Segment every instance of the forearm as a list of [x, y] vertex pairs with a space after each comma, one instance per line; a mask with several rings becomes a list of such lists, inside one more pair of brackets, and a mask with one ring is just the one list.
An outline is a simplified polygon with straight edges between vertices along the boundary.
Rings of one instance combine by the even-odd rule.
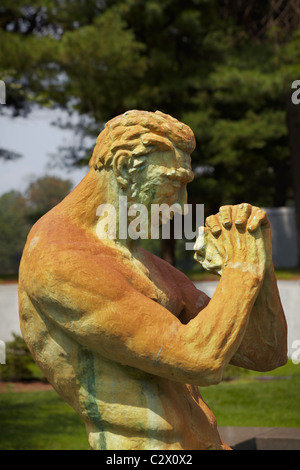
[[[198, 316], [191, 320], [186, 327], [189, 332], [186, 339], [193, 345], [193, 354], [199, 354], [199, 362], [205, 358], [211, 370], [215, 371], [216, 378], [216, 382], [221, 380], [223, 371], [240, 346], [247, 328], [250, 315], [255, 301], [259, 293], [261, 281], [257, 275], [244, 269], [234, 268], [226, 268], [214, 294], [208, 306], [198, 314]], [[197, 345], [201, 343], [201, 348]]]
[[[214, 216], [210, 216], [206, 221], [206, 226], [203, 232], [199, 232], [199, 238], [196, 245], [196, 258], [205, 269], [224, 274], [226, 263], [234, 261], [238, 264], [242, 259], [247, 266], [262, 269], [261, 288], [255, 303], [252, 307], [249, 321], [240, 345], [230, 359], [231, 363], [238, 366], [264, 371], [276, 368], [286, 362], [286, 323], [280, 300], [272, 263], [272, 248], [270, 224], [264, 211], [248, 204], [242, 204], [238, 206], [225, 206], [221, 208], [219, 213]], [[239, 289], [238, 283], [234, 287], [235, 291]], [[243, 285], [240, 291], [243, 292]]]
[[231, 361], [232, 364], [251, 369], [263, 371], [271, 370], [285, 364], [287, 360], [287, 346], [286, 342], [287, 334], [287, 329], [285, 317], [279, 295], [276, 278], [272, 267], [266, 272], [262, 286], [252, 310], [246, 332], [242, 342], [237, 352]]
[[208, 306], [199, 312], [197, 316], [186, 325], [182, 324], [176, 317], [157, 303], [133, 290], [129, 285], [121, 291], [127, 295], [118, 296], [115, 301], [108, 302], [90, 291], [90, 295], [80, 296], [71, 295], [75, 286], [68, 286], [68, 296], [74, 299], [72, 308], [61, 305], [58, 310], [58, 302], [53, 303], [48, 300], [41, 303], [40, 309], [76, 341], [95, 353], [104, 356], [128, 366], [172, 380], [204, 386], [217, 383], [221, 380], [224, 367], [229, 361], [239, 346], [247, 326], [249, 316], [259, 289], [260, 282], [254, 274], [229, 268], [224, 274], [215, 293]]

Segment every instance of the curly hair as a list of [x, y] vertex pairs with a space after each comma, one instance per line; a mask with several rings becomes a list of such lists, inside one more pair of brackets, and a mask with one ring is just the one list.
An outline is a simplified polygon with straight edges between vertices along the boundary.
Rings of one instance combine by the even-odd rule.
[[156, 150], [172, 150], [174, 146], [190, 154], [195, 150], [195, 138], [191, 129], [186, 125], [180, 122], [176, 119], [159, 111], [153, 112], [134, 110], [130, 110], [118, 116], [107, 122], [104, 129], [98, 136], [89, 167], [99, 171], [105, 168], [111, 168], [114, 158], [119, 152], [128, 153], [128, 158], [132, 157], [136, 160], [134, 166], [141, 166], [145, 162], [140, 157], [144, 157]]

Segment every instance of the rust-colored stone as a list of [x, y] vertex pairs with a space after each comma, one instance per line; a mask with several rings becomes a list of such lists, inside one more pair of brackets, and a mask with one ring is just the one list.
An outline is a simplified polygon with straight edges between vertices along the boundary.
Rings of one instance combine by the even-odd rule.
[[92, 449], [171, 449], [229, 449], [220, 439], [214, 415], [199, 395], [198, 387], [219, 383], [227, 363], [264, 371], [286, 363], [286, 327], [270, 256], [270, 230], [262, 213], [251, 205], [223, 209], [207, 223], [196, 244], [197, 258], [208, 269], [222, 275], [212, 300], [197, 289], [185, 275], [161, 259], [137, 247], [133, 239], [99, 239], [101, 218], [96, 214], [100, 204], [113, 204], [118, 215], [120, 195], [149, 209], [152, 204], [179, 202], [182, 206], [186, 201], [186, 185], [192, 178], [190, 155], [195, 145], [193, 133], [187, 126], [164, 114], [130, 111], [109, 122], [98, 138], [87, 176], [64, 200], [36, 223], [29, 234], [20, 266], [19, 291], [21, 331], [36, 362], [54, 388], [84, 420]]

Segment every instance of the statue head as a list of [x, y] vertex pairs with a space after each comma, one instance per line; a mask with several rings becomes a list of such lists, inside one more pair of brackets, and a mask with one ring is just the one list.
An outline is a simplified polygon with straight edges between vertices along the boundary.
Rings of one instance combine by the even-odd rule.
[[152, 202], [168, 202], [167, 199], [180, 188], [185, 187], [188, 182], [192, 180], [193, 175], [191, 170], [190, 155], [195, 147], [195, 138], [191, 128], [174, 118], [158, 111], [154, 112], [131, 110], [107, 122], [104, 129], [97, 138], [97, 142], [90, 163], [90, 168], [98, 172], [113, 172], [116, 181], [120, 189], [131, 201], [144, 203], [148, 200]]

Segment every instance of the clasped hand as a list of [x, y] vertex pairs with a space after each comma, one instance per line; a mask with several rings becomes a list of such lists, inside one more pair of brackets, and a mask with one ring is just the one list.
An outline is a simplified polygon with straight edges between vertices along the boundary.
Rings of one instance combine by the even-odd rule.
[[230, 267], [254, 272], [258, 277], [262, 279], [266, 270], [272, 265], [272, 250], [270, 225], [265, 212], [261, 209], [246, 203], [233, 206], [222, 206], [216, 215], [209, 216], [206, 220], [205, 227], [199, 227], [199, 234], [194, 247], [195, 253], [194, 258], [202, 265], [204, 269], [215, 274], [221, 275], [226, 267]]

